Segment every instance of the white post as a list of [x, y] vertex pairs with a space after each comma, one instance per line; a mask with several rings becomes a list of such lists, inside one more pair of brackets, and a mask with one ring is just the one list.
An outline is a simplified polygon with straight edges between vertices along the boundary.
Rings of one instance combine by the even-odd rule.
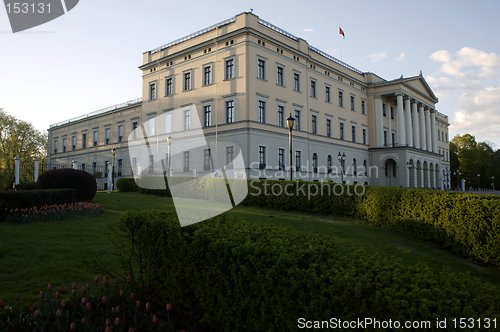
[[383, 133], [383, 119], [382, 104], [382, 100], [380, 97], [376, 97], [375, 100], [376, 130], [376, 146], [378, 147], [382, 147], [384, 146]]
[[436, 128], [436, 110], [434, 110], [431, 114], [431, 132], [432, 148], [432, 152], [437, 153], [437, 149]]
[[403, 95], [401, 94], [397, 94], [397, 129], [398, 144], [404, 146], [406, 145], [405, 121], [405, 117], [403, 109]]
[[408, 96], [405, 100], [405, 109], [406, 131], [406, 137], [407, 143], [409, 147], [413, 147], [414, 145], [413, 141], [412, 124], [411, 125], [412, 120], [411, 109], [411, 105], [409, 97]]
[[426, 136], [427, 147], [427, 151], [432, 151], [432, 147], [431, 128], [430, 114], [431, 110], [429, 108], [425, 113], [426, 128], [426, 132], [427, 138]]
[[424, 111], [424, 106], [420, 106], [419, 108], [420, 122], [420, 138], [421, 142], [420, 147], [422, 150], [426, 150], [427, 149], [426, 140], [425, 120]]
[[395, 143], [392, 139], [392, 127], [391, 106], [388, 102], [386, 105], [386, 111], [388, 122], [388, 127], [387, 144], [389, 147], [393, 147]]
[[37, 181], [39, 174], [39, 162], [36, 158], [34, 161], [34, 182], [38, 182]]
[[414, 136], [413, 139], [414, 147], [418, 149], [420, 149], [420, 130], [418, 114], [417, 107], [417, 103], [414, 101], [411, 105], [412, 109], [412, 113], [413, 131]]
[[15, 159], [15, 185], [18, 185], [20, 182], [20, 159], [21, 158], [17, 157]]
[[108, 171], [107, 178], [107, 193], [111, 193], [112, 181], [112, 163], [107, 162], [109, 163], [108, 164], [107, 171]]

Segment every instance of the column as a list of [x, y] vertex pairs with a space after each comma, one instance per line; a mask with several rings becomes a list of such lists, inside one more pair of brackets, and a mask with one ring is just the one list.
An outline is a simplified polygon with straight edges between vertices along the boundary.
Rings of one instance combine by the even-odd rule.
[[388, 131], [387, 144], [389, 147], [393, 147], [395, 143], [392, 139], [392, 125], [391, 110], [391, 106], [388, 102], [386, 105], [386, 109], [388, 116], [387, 115], [388, 123]]
[[430, 164], [428, 164], [427, 173], [427, 180], [428, 188], [431, 188], [432, 187], [431, 176]]
[[36, 158], [34, 161], [34, 182], [37, 182], [39, 174], [39, 162]]
[[418, 115], [417, 109], [417, 105], [416, 101], [411, 102], [412, 112], [412, 120], [414, 128], [413, 127], [413, 132], [414, 136], [413, 139], [414, 147], [418, 149], [420, 149], [420, 129]]
[[409, 147], [413, 147], [414, 143], [413, 142], [412, 123], [411, 125], [412, 118], [411, 117], [411, 112], [410, 99], [407, 97], [405, 100], [405, 108], [404, 113], [405, 111], [406, 129], [406, 140]]
[[20, 182], [20, 159], [21, 158], [17, 157], [15, 159], [15, 185], [18, 185]]
[[383, 147], [384, 143], [383, 138], [383, 119], [382, 104], [382, 100], [380, 97], [376, 97], [375, 100], [375, 115], [376, 131], [375, 129], [376, 137], [376, 146], [379, 147]]
[[420, 182], [421, 188], [425, 188], [424, 173], [423, 163], [421, 163], [421, 167], [419, 173], [421, 181]]
[[432, 152], [437, 153], [437, 149], [436, 130], [436, 110], [432, 110], [434, 111], [431, 114], [431, 132], [432, 148]]
[[408, 187], [409, 189], [410, 185], [410, 167], [407, 166], [406, 169], [407, 169], [406, 173], [407, 183], [406, 187]]
[[432, 151], [431, 129], [430, 114], [430, 109], [426, 108], [425, 113], [426, 131], [427, 152], [428, 151]]
[[419, 106], [420, 124], [420, 142], [421, 142], [420, 146], [422, 150], [426, 150], [426, 140], [425, 125], [424, 112], [424, 108], [421, 104], [421, 106]]
[[397, 133], [398, 141], [399, 145], [405, 146], [406, 144], [405, 122], [404, 118], [403, 103], [403, 98], [402, 94], [398, 94], [397, 97]]

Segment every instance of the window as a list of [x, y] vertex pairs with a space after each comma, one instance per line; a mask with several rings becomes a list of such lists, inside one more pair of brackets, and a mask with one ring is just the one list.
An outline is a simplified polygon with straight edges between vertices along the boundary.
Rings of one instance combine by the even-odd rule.
[[211, 149], [204, 149], [204, 160], [203, 167], [204, 171], [209, 171], [212, 169], [211, 164], [212, 163], [211, 158]]
[[170, 96], [173, 95], [173, 77], [167, 77], [165, 81], [165, 94], [166, 96]]
[[258, 120], [260, 123], [264, 123], [266, 122], [265, 117], [266, 119], [266, 102], [261, 100], [259, 100], [258, 103]]
[[185, 172], [189, 172], [190, 168], [190, 155], [189, 151], [184, 151], [183, 154], [183, 171]]
[[394, 109], [391, 105], [390, 110], [390, 115], [391, 119], [394, 119]]
[[284, 127], [284, 106], [282, 105], [278, 105], [278, 126], [280, 127]]
[[330, 137], [332, 136], [331, 127], [331, 119], [326, 119], [326, 134], [329, 138]]
[[327, 160], [327, 171], [328, 173], [332, 173], [332, 167], [333, 163], [332, 156], [330, 155], [328, 155]]
[[341, 140], [344, 140], [344, 123], [340, 123], [339, 126], [339, 135], [341, 136], [339, 136]]
[[123, 140], [124, 132], [124, 128], [122, 124], [118, 126], [118, 142], [122, 142]]
[[62, 141], [63, 148], [63, 152], [66, 152], [67, 146], [67, 138], [63, 138]]
[[437, 132], [438, 136], [437, 134], [438, 140], [439, 142], [441, 139], [440, 135], [440, 131], [438, 128]]
[[84, 133], [82, 135], [82, 148], [85, 149], [87, 145], [87, 135], [88, 134]]
[[395, 138], [396, 140], [395, 133], [391, 133], [392, 145], [393, 146], [397, 145], [396, 144], [396, 142]]
[[366, 113], [366, 102], [367, 101], [363, 100], [361, 102], [361, 112], [364, 116]]
[[148, 123], [148, 136], [154, 136], [156, 131], [156, 118], [154, 116], [150, 116], [147, 123]]
[[387, 113], [386, 115], [386, 105], [384, 102], [382, 105], [383, 116], [386, 117]]
[[285, 169], [284, 162], [285, 164], [284, 157], [285, 153], [285, 149], [282, 148], [278, 148], [278, 166], [279, 170], [283, 170]]
[[280, 66], [277, 66], [277, 79], [276, 84], [279, 86], [284, 86], [284, 68]]
[[367, 133], [366, 128], [363, 128], [362, 131], [362, 136], [363, 144], [367, 144]]
[[314, 98], [318, 97], [317, 96], [316, 89], [316, 81], [312, 80], [311, 79], [310, 85], [311, 89], [310, 96]]
[[123, 161], [122, 159], [118, 159], [117, 172], [117, 176], [122, 176]]
[[205, 105], [204, 108], [204, 127], [208, 127], [212, 126], [212, 109], [211, 105]]
[[191, 128], [191, 110], [185, 110], [184, 113], [184, 130], [190, 130]]
[[338, 94], [338, 106], [340, 107], [344, 107], [343, 98], [343, 91], [339, 91]]
[[301, 111], [299, 110], [295, 110], [295, 122], [294, 129], [300, 131], [301, 129], [300, 116], [301, 118]]
[[356, 126], [353, 125], [351, 128], [352, 136], [351, 135], [352, 139], [352, 142], [356, 142]]
[[212, 67], [210, 64], [209, 66], [205, 66], [203, 69], [203, 85], [207, 86], [212, 84]]
[[299, 170], [300, 172], [301, 166], [301, 151], [296, 151], [295, 154], [295, 165], [297, 173]]
[[384, 130], [384, 146], [387, 146], [387, 132], [388, 131]]
[[331, 102], [330, 87], [331, 86], [326, 86], [325, 89], [325, 102], [329, 103]]
[[300, 91], [300, 74], [298, 73], [294, 73], [294, 91]]
[[355, 111], [355, 96], [352, 96], [351, 94], [350, 99], [350, 107], [351, 111]]
[[261, 59], [258, 59], [257, 77], [259, 79], [265, 80], [265, 60]]
[[311, 115], [311, 122], [312, 134], [317, 134], [317, 116], [315, 115]]
[[172, 115], [170, 112], [166, 112], [165, 114], [164, 112], [164, 133], [171, 133], [172, 131]]
[[354, 157], [352, 164], [353, 164], [353, 175], [356, 176], [357, 176], [357, 161]]
[[315, 153], [313, 153], [312, 160], [313, 172], [316, 173], [318, 172], [318, 155]]
[[191, 90], [192, 86], [191, 85], [191, 72], [185, 72], [183, 76], [184, 76], [184, 91], [186, 91]]
[[225, 61], [225, 76], [224, 76], [226, 80], [233, 79], [235, 75], [234, 66], [234, 59], [228, 59], [226, 60]]
[[84, 163], [81, 164], [81, 169], [82, 171], [86, 171], [86, 164]]
[[110, 144], [110, 128], [106, 128], [105, 131], [105, 144]]
[[72, 138], [72, 150], [76, 150], [76, 136], [73, 135]]
[[93, 145], [95, 148], [98, 144], [98, 132], [99, 131], [95, 130], [93, 132]]
[[156, 82], [153, 82], [149, 84], [149, 99], [152, 100], [156, 100], [157, 96], [156, 91]]
[[57, 154], [58, 152], [58, 140], [54, 140], [54, 154]]
[[226, 123], [231, 123], [235, 122], [235, 115], [234, 104], [234, 100], [229, 100], [231, 101], [226, 101], [225, 105], [226, 107]]
[[226, 168], [230, 169], [234, 168], [233, 159], [234, 161], [234, 146], [227, 146], [226, 149]]
[[259, 157], [259, 169], [265, 169], [266, 165], [266, 147], [264, 146], [259, 146], [259, 151], [258, 149]]

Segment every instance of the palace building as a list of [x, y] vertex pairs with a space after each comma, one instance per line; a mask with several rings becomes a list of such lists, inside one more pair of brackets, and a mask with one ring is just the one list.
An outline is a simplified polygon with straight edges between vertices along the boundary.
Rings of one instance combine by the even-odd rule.
[[[244, 13], [144, 53], [140, 69], [143, 73], [142, 98], [111, 107], [52, 125], [49, 129], [49, 167], [75, 167], [95, 174], [101, 187], [108, 162], [114, 163], [117, 177], [130, 177], [138, 162], [129, 155], [129, 135], [146, 124], [148, 134], [166, 138], [173, 133], [172, 126], [168, 121], [171, 111], [193, 106], [207, 141], [220, 140], [237, 144], [245, 161], [245, 171], [250, 178], [285, 179], [291, 163], [294, 178], [408, 187], [445, 189], [450, 186], [449, 169], [448, 117], [435, 109], [438, 100], [422, 75], [387, 80], [373, 73], [361, 71], [310, 45], [304, 40], [248, 12]], [[171, 174], [195, 173], [202, 174], [225, 165], [207, 165], [210, 148], [196, 153], [184, 152], [182, 165], [172, 165]], [[292, 154], [289, 150], [289, 130], [286, 119], [291, 116], [295, 119], [292, 131]], [[225, 144], [228, 165], [235, 152], [231, 144]]]

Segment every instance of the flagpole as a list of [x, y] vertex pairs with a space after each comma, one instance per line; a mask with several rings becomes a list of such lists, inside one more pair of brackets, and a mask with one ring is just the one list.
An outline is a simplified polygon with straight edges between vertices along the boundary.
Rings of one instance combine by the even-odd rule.
[[[343, 45], [342, 38], [338, 38], [340, 39], [340, 60], [344, 59], [343, 58], [342, 55], [342, 47]], [[339, 37], [341, 36], [340, 31], [342, 31], [340, 24], [339, 26]]]

